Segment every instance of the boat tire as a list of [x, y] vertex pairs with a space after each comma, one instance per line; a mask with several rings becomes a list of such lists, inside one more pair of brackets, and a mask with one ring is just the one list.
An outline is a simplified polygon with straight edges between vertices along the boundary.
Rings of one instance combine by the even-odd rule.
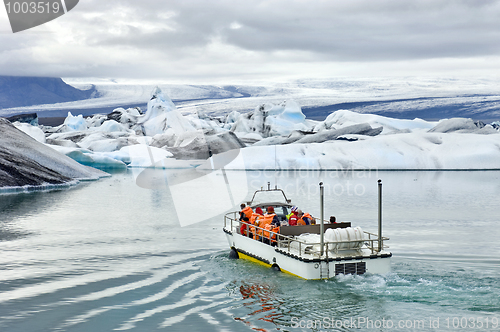
[[236, 249], [232, 248], [231, 249], [231, 250], [229, 254], [229, 258], [232, 259], [239, 259], [239, 255]]
[[281, 272], [281, 271], [280, 267], [276, 264], [272, 265], [271, 268], [272, 270], [277, 272]]

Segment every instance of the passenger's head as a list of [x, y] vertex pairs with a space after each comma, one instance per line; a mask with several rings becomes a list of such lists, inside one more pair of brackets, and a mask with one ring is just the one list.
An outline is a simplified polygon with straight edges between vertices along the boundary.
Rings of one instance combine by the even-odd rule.
[[257, 207], [255, 211], [256, 211], [257, 214], [263, 215], [264, 213], [262, 209], [263, 208]]
[[246, 206], [243, 202], [240, 206], [241, 209], [244, 209]]
[[297, 212], [298, 216], [302, 216], [304, 213], [303, 214], [302, 210], [298, 210]]
[[270, 213], [274, 213], [274, 207], [273, 206], [270, 206], [267, 208], [267, 212]]

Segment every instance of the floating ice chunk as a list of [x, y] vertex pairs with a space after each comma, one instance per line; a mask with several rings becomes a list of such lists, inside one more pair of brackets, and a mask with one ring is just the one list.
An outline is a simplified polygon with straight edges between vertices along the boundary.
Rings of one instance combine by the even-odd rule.
[[452, 118], [450, 119], [446, 119], [440, 120], [438, 124], [433, 128], [429, 130], [429, 132], [448, 133], [454, 132], [461, 133], [466, 133], [489, 134], [495, 134], [498, 132], [491, 126], [486, 126], [481, 122], [476, 122], [469, 118]]
[[127, 146], [120, 149], [120, 153], [121, 152], [128, 154], [130, 158], [130, 162], [129, 167], [157, 167], [159, 162], [166, 158], [169, 158], [173, 156], [173, 154], [165, 150], [158, 148], [141, 144], [137, 145]]
[[171, 100], [163, 94], [158, 87], [153, 91], [151, 100], [148, 103], [148, 108], [146, 114], [138, 120], [138, 124], [143, 126], [144, 132], [147, 136], [152, 136], [166, 132], [170, 128], [178, 135], [187, 131], [195, 131], [196, 129], [181, 113], [177, 111], [175, 106]]
[[[256, 108], [254, 112], [238, 116], [236, 113], [231, 116], [230, 121], [235, 121], [234, 125], [231, 125], [232, 132], [256, 133], [260, 134], [264, 138], [272, 136], [286, 136], [295, 130], [302, 130], [307, 131], [312, 128], [305, 119], [305, 115], [303, 114], [299, 105], [295, 101], [289, 100], [278, 105], [270, 104], [264, 104]], [[229, 123], [227, 118], [225, 123]]]
[[108, 132], [131, 132], [130, 130], [126, 128], [121, 124], [114, 120], [108, 120], [103, 122], [101, 126], [95, 128], [91, 128], [97, 131]]
[[422, 120], [417, 118], [412, 120], [395, 119], [372, 114], [362, 114], [346, 110], [338, 110], [329, 115], [323, 122], [323, 124], [318, 124], [315, 129], [319, 130], [326, 129], [337, 129], [357, 124], [367, 123], [374, 127], [383, 127], [382, 134], [408, 129], [412, 131], [415, 130], [430, 130], [436, 123]]
[[126, 162], [117, 157], [110, 156], [106, 154], [102, 153], [95, 153], [92, 151], [80, 148], [75, 148], [52, 145], [46, 145], [57, 151], [84, 165], [102, 169], [121, 169], [126, 168]]
[[122, 133], [118, 132], [114, 133], [102, 132], [96, 132], [88, 135], [79, 142], [78, 146], [82, 148], [100, 152], [109, 152], [118, 150], [125, 146], [130, 145], [133, 138], [130, 138], [127, 133]]
[[88, 129], [86, 120], [84, 119], [82, 114], [77, 115], [79, 116], [73, 116], [70, 111], [69, 113], [68, 111], [68, 115], [65, 120], [64, 123], [65, 126], [68, 131], [83, 131]]
[[277, 119], [288, 122], [296, 124], [301, 124], [305, 122], [306, 117], [302, 112], [301, 108], [295, 101], [291, 100], [285, 102], [280, 105], [283, 109], [277, 116]]
[[454, 133], [443, 134], [439, 133], [433, 133], [414, 132], [405, 134], [389, 135], [381, 135], [351, 142], [337, 140], [323, 143], [303, 144], [293, 144], [273, 146], [252, 146], [239, 150], [242, 157], [238, 162], [232, 162], [225, 166], [226, 169], [245, 169], [249, 170], [276, 169], [298, 170], [303, 169], [348, 169], [365, 170], [369, 169], [388, 170], [406, 170], [410, 169], [447, 170], [498, 169], [500, 164], [500, 135], [485, 135]]
[[40, 128], [27, 123], [15, 122], [14, 125], [16, 128], [22, 131], [36, 140], [41, 143], [45, 143], [46, 142], [46, 138], [44, 133]]

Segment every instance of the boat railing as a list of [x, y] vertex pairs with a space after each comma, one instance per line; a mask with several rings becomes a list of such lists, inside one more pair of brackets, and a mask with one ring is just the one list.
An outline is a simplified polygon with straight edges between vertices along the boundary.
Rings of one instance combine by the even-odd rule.
[[[225, 215], [224, 222], [224, 228], [230, 232], [239, 234], [241, 224], [245, 225], [246, 234], [255, 233], [254, 239], [260, 242], [276, 243], [276, 246], [281, 249], [285, 249], [290, 253], [297, 247], [297, 253], [301, 258], [305, 255], [311, 256], [320, 255], [320, 250], [313, 249], [322, 243], [311, 243], [295, 237], [285, 235], [253, 225], [239, 221], [237, 212], [232, 212]], [[372, 255], [378, 253], [379, 243], [378, 235], [369, 232], [363, 231], [365, 235], [365, 239], [358, 241], [352, 241], [348, 240], [344, 241], [328, 242], [324, 242], [324, 253], [328, 258], [328, 252], [332, 252], [336, 254], [343, 254], [341, 253], [360, 249], [364, 246], [370, 250]], [[382, 243], [390, 239], [383, 236], [380, 240], [382, 242], [380, 247], [384, 249], [389, 247]], [[358, 243], [359, 245], [354, 248], [349, 244]]]

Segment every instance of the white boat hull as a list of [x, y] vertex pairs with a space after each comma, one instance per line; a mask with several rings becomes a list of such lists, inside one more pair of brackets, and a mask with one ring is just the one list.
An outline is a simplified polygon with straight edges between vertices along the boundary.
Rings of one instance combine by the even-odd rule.
[[295, 252], [288, 247], [282, 247], [274, 246], [243, 236], [237, 232], [236, 227], [232, 230], [224, 228], [224, 229], [230, 248], [238, 253], [238, 257], [252, 261], [263, 265], [269, 267], [279, 268], [282, 272], [309, 280], [329, 279], [339, 274], [385, 274], [390, 272], [391, 266], [391, 258], [392, 254], [384, 251], [377, 253], [373, 253], [367, 248], [345, 252], [340, 255], [332, 252], [326, 254], [322, 256], [304, 255]]

